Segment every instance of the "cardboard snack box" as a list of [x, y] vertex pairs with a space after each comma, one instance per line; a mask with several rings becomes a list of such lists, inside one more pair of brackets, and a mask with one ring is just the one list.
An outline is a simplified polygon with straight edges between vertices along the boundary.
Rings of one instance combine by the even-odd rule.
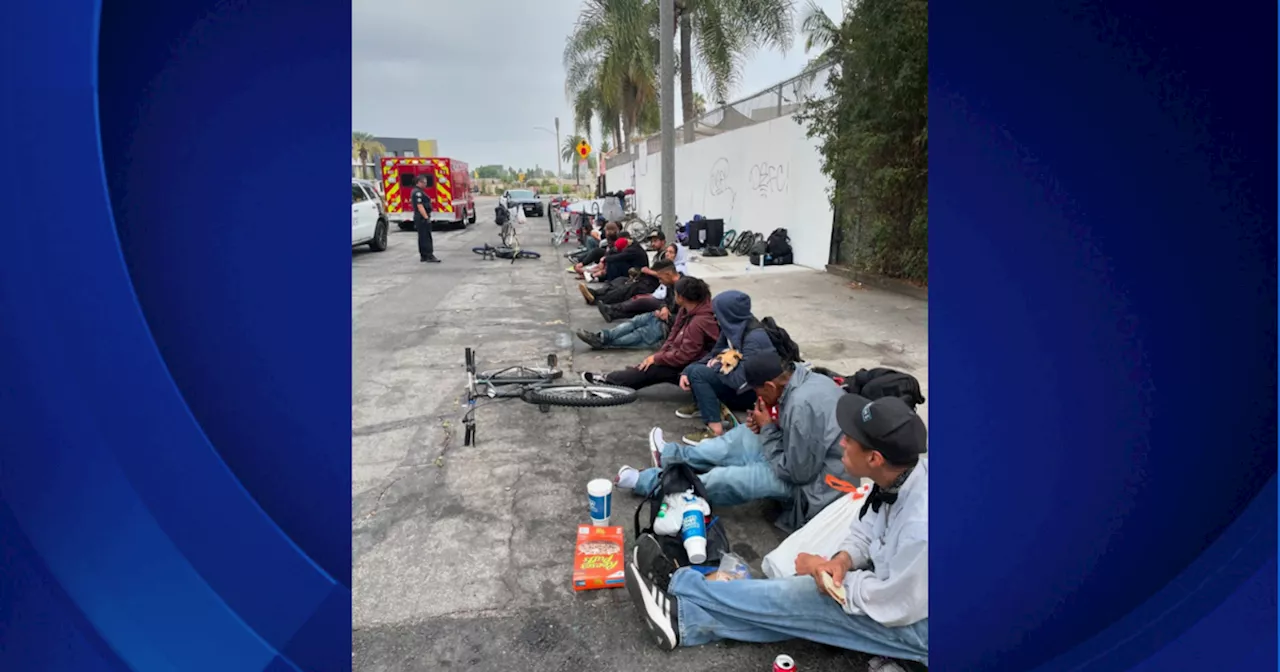
[[574, 591], [624, 587], [624, 532], [621, 526], [600, 527], [581, 524], [578, 528], [573, 575]]

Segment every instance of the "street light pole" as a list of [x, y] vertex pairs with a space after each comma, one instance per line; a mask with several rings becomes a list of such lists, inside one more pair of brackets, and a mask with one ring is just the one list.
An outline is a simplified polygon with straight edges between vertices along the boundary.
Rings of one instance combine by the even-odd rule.
[[674, 39], [675, 15], [674, 0], [659, 0], [660, 18], [660, 67], [661, 87], [660, 100], [661, 122], [661, 154], [660, 165], [661, 187], [661, 225], [667, 240], [675, 240], [674, 147]]
[[555, 138], [556, 146], [556, 156], [558, 193], [563, 195], [563, 185], [560, 174], [561, 166], [559, 126], [559, 120], [557, 116], [555, 119], [555, 131], [539, 126], [532, 127], [533, 129], [548, 133]]
[[555, 119], [557, 171], [556, 176], [558, 188], [558, 194], [563, 196], [563, 186], [561, 164], [560, 139], [560, 124], [559, 119], [557, 116]]

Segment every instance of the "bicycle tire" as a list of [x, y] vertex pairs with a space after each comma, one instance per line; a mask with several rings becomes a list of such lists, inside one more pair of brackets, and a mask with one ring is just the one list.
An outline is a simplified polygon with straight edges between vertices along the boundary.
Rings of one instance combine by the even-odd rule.
[[735, 229], [731, 229], [723, 234], [720, 247], [726, 250], [732, 249], [737, 237], [737, 233]]
[[630, 388], [606, 385], [567, 384], [549, 386], [525, 391], [521, 398], [525, 402], [538, 405], [574, 407], [607, 407], [624, 405], [634, 402], [638, 396], [637, 391]]
[[517, 254], [518, 257], [523, 258], [536, 259], [540, 259], [541, 255], [537, 252], [529, 250], [520, 250]]

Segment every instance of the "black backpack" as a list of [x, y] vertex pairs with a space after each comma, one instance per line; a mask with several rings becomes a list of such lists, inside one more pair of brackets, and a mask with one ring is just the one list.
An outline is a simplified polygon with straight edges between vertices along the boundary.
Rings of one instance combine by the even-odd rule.
[[792, 255], [793, 251], [788, 234], [787, 229], [783, 228], [777, 228], [768, 237], [766, 242], [765, 253], [774, 258]]
[[772, 317], [766, 317], [762, 320], [752, 320], [744, 333], [744, 341], [746, 333], [762, 327], [768, 336], [775, 350], [783, 362], [803, 362], [802, 355], [799, 347], [785, 329], [781, 328]]
[[902, 398], [913, 410], [919, 405], [925, 402], [919, 382], [914, 376], [887, 368], [861, 369], [852, 376], [842, 376], [824, 367], [814, 367], [810, 370], [843, 382], [843, 387], [846, 392], [859, 395], [871, 401], [890, 396]]
[[[687, 464], [677, 463], [664, 466], [653, 492], [646, 496], [637, 507], [634, 516], [635, 537], [639, 538], [643, 534], [652, 532], [663, 500], [667, 495], [683, 493], [691, 489], [698, 496], [707, 499], [705, 487], [696, 473]], [[723, 555], [730, 551], [729, 543], [723, 525], [713, 513], [711, 523], [707, 525], [707, 558], [703, 565], [717, 565]], [[682, 567], [691, 565], [680, 536], [655, 535], [661, 544], [665, 554]], [[647, 505], [649, 509], [647, 525], [641, 526], [641, 513]]]

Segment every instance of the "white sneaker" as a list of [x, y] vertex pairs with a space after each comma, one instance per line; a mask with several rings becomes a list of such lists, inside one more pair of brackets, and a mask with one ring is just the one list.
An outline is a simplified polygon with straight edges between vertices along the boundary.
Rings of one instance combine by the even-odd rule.
[[634, 490], [638, 481], [639, 471], [631, 466], [624, 465], [619, 470], [614, 479], [614, 483], [617, 487]]
[[661, 468], [662, 448], [665, 444], [664, 436], [662, 430], [658, 427], [654, 427], [651, 431], [649, 437], [649, 444], [651, 452], [652, 463], [655, 468]]
[[869, 672], [909, 672], [907, 668], [900, 662], [889, 658], [879, 657], [873, 657], [868, 664], [868, 668]]

